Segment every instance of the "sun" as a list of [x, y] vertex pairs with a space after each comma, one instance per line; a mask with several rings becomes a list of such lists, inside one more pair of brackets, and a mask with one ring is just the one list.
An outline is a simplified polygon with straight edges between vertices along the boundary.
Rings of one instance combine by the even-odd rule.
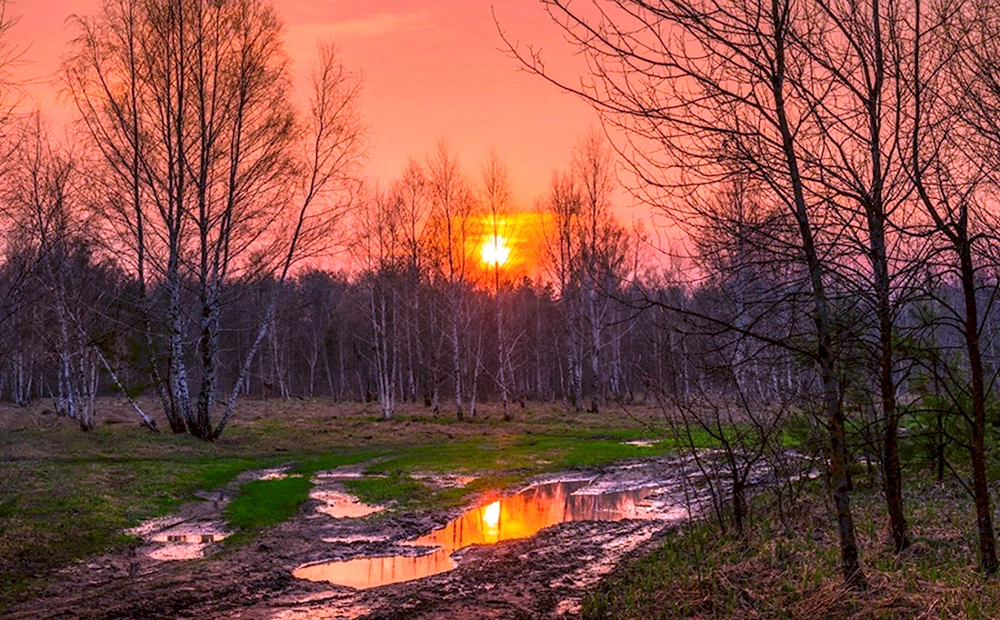
[[508, 261], [511, 251], [507, 244], [507, 238], [500, 236], [493, 236], [493, 238], [485, 240], [481, 248], [481, 254], [482, 262], [488, 265], [495, 266], [502, 266]]

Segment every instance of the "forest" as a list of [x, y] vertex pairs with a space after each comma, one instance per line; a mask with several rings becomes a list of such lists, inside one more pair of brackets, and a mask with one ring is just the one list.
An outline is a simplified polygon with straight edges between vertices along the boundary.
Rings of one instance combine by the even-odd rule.
[[[512, 68], [593, 107], [601, 124], [582, 128], [542, 194], [525, 203], [504, 158], [493, 149], [480, 161], [461, 158], [445, 139], [429, 144], [390, 179], [371, 174], [362, 67], [346, 66], [334, 40], [320, 43], [308, 69], [289, 62], [281, 11], [269, 0], [104, 0], [92, 14], [73, 17], [57, 83], [75, 118], [61, 134], [41, 110], [25, 111], [21, 84], [5, 79], [0, 120], [0, 401], [0, 568], [12, 579], [0, 588], [0, 612], [26, 618], [62, 613], [74, 617], [270, 617], [282, 610], [308, 617], [453, 617], [458, 612], [499, 617], [996, 617], [1000, 386], [1000, 13], [986, 0], [694, 0], [540, 0], [534, 4], [561, 36], [563, 47], [541, 49], [496, 17], [497, 44]], [[415, 577], [357, 584], [355, 564], [387, 557], [439, 563]], [[521, 528], [518, 519], [538, 503], [563, 502], [564, 518]], [[161, 562], [161, 543], [181, 543], [196, 535], [200, 561]], [[470, 527], [471, 518], [486, 532], [473, 541], [442, 543], [444, 534]], [[372, 509], [359, 516], [317, 506], [332, 497]], [[614, 495], [613, 517], [575, 497]], [[658, 218], [627, 221], [626, 203], [648, 206]], [[581, 74], [547, 61], [560, 54], [581, 59]], [[87, 595], [61, 592], [65, 581], [98, 585]], [[4, 5], [1, 34], [18, 27], [13, 5]], [[536, 570], [515, 563], [519, 553], [548, 557]], [[173, 513], [183, 520], [147, 532], [141, 528]], [[0, 62], [13, 67], [19, 50], [4, 44]], [[189, 578], [200, 583], [188, 597], [172, 598]], [[527, 584], [528, 612], [519, 607], [518, 579]], [[311, 522], [315, 509], [335, 517], [322, 527]], [[90, 575], [78, 561], [108, 559]], [[210, 529], [174, 530], [192, 519]]]

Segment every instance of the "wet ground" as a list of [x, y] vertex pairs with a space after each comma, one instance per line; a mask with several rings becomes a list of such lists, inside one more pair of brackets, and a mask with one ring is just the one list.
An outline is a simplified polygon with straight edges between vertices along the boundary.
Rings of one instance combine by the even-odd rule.
[[493, 545], [504, 541], [528, 538], [545, 528], [562, 523], [578, 521], [618, 521], [626, 519], [658, 519], [666, 516], [666, 511], [648, 499], [660, 490], [655, 486], [604, 492], [593, 488], [591, 478], [537, 483], [513, 495], [470, 508], [441, 528], [404, 543], [399, 554], [309, 564], [297, 569], [294, 574], [297, 578], [327, 582], [359, 589], [365, 589], [424, 578], [457, 568], [454, 553], [473, 545]]
[[[36, 599], [12, 611], [12, 618], [358, 618], [518, 618], [563, 617], [576, 611], [584, 594], [623, 558], [671, 526], [704, 509], [697, 471], [688, 461], [674, 458], [651, 458], [627, 464], [540, 478], [504, 496], [479, 496], [466, 509], [409, 515], [361, 503], [344, 491], [342, 481], [363, 475], [363, 464], [317, 474], [311, 498], [295, 517], [242, 546], [219, 545], [226, 534], [220, 515], [229, 495], [225, 490], [184, 507], [172, 518], [146, 523], [138, 531], [148, 542], [128, 556], [107, 556], [65, 569]], [[430, 477], [426, 483], [461, 487], [471, 479], [457, 476]], [[286, 475], [280, 469], [256, 473], [257, 477]]]

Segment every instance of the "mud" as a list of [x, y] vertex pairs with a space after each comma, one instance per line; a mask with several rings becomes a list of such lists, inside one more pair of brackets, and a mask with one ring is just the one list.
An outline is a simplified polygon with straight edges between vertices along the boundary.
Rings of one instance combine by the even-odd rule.
[[[11, 610], [10, 618], [356, 618], [555, 618], [576, 612], [582, 597], [628, 553], [634, 552], [674, 524], [706, 509], [695, 468], [684, 459], [654, 458], [619, 466], [538, 478], [533, 484], [561, 481], [585, 481], [585, 488], [594, 493], [652, 488], [643, 500], [643, 509], [655, 512], [644, 518], [610, 522], [574, 521], [548, 527], [530, 537], [462, 548], [450, 555], [455, 569], [421, 579], [361, 590], [293, 577], [293, 572], [303, 565], [395, 555], [408, 548], [413, 555], [421, 551], [404, 543], [441, 529], [464, 511], [456, 510], [416, 514], [387, 510], [359, 518], [333, 518], [321, 512], [323, 496], [309, 499], [296, 516], [246, 544], [206, 543], [205, 558], [186, 561], [158, 561], [140, 548], [128, 555], [106, 556], [72, 566], [39, 587], [30, 601]], [[360, 470], [331, 471], [316, 477], [317, 489], [341, 493], [340, 481], [359, 474]], [[221, 510], [225, 496], [204, 503], [200, 510]], [[472, 506], [482, 506], [497, 499], [486, 495], [472, 499]]]

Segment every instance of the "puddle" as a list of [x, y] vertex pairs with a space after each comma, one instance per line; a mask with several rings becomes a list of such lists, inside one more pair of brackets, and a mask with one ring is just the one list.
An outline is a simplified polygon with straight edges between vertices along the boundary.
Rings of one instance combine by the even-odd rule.
[[470, 510], [440, 529], [403, 544], [414, 547], [432, 547], [429, 552], [422, 554], [389, 556], [320, 563], [302, 566], [293, 573], [296, 577], [313, 581], [323, 581], [359, 589], [365, 589], [427, 577], [454, 569], [457, 565], [452, 555], [455, 551], [476, 544], [493, 544], [503, 541], [531, 537], [542, 529], [560, 523], [576, 521], [616, 521], [626, 519], [661, 519], [664, 515], [644, 500], [663, 489], [655, 487], [602, 492], [587, 488], [592, 480], [575, 480], [551, 482], [530, 487], [519, 493]]
[[160, 561], [172, 561], [197, 559], [203, 557], [208, 546], [223, 540], [229, 535], [218, 524], [205, 522], [171, 522], [163, 520], [153, 520], [129, 531], [134, 534], [143, 536], [147, 542], [141, 549], [149, 558]]
[[654, 447], [658, 442], [655, 440], [633, 440], [624, 442], [626, 445], [638, 447]]
[[365, 589], [422, 578], [452, 570], [458, 565], [450, 556], [453, 550], [440, 549], [428, 554], [416, 556], [390, 556], [371, 558], [360, 558], [352, 560], [310, 565], [305, 566], [295, 571], [294, 575], [298, 578], [313, 581], [324, 581], [357, 589]]
[[151, 540], [155, 542], [172, 543], [197, 544], [219, 542], [223, 540], [226, 536], [223, 534], [213, 533], [209, 534], [201, 533], [193, 534], [163, 534], [152, 537]]
[[384, 510], [385, 507], [365, 504], [352, 495], [338, 490], [315, 488], [310, 492], [309, 497], [322, 503], [316, 510], [333, 518], [360, 518]]

